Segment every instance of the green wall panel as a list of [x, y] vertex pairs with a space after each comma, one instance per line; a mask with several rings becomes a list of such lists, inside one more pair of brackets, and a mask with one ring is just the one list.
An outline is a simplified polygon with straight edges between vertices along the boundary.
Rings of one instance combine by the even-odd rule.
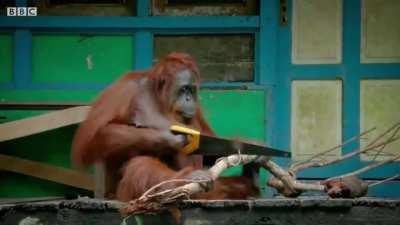
[[[201, 90], [200, 95], [200, 100], [203, 107], [205, 117], [217, 134], [225, 137], [238, 138], [243, 138], [260, 141], [265, 141], [265, 118], [266, 113], [265, 96], [265, 91], [260, 90], [254, 91], [222, 90]], [[18, 102], [76, 102], [89, 103], [95, 99], [98, 93], [97, 91], [67, 90], [0, 90], [1, 101]], [[8, 118], [20, 119], [21, 118], [30, 116], [41, 112], [27, 111], [8, 111], [0, 111], [0, 113], [9, 115]], [[14, 119], [6, 119], [9, 121]]]
[[248, 140], [265, 141], [265, 113], [266, 108], [265, 103], [265, 95], [264, 91], [252, 91], [223, 90], [219, 91], [202, 91], [200, 98], [204, 109], [204, 113], [207, 119], [216, 133], [222, 136], [233, 138], [243, 138]]
[[[219, 136], [248, 139], [261, 141], [265, 140], [265, 91], [211, 90], [201, 90], [200, 97], [206, 118]], [[0, 148], [2, 153], [63, 167], [70, 168], [70, 147], [74, 132], [77, 126], [69, 126], [62, 128], [10, 141], [0, 143]], [[6, 172], [0, 172], [0, 197], [17, 197], [38, 196], [65, 195], [71, 193], [76, 193], [87, 194], [87, 192], [62, 185], [38, 179]], [[26, 90], [0, 90], [0, 96], [5, 101], [32, 102], [91, 102], [99, 92], [93, 91], [51, 90], [34, 90], [30, 91]], [[0, 116], [7, 117], [0, 122], [4, 122], [27, 117], [47, 112], [45, 111], [23, 110], [0, 110]], [[240, 174], [241, 167], [237, 167], [224, 172], [223, 176]]]
[[117, 77], [133, 68], [133, 36], [96, 36], [68, 35], [64, 36], [48, 35], [33, 35], [33, 50], [33, 67], [32, 80], [35, 82], [58, 83], [108, 83], [116, 79]]
[[[5, 154], [32, 160], [34, 161], [46, 163], [60, 167], [71, 168], [69, 150], [71, 146], [71, 142], [76, 126], [70, 126], [51, 131], [14, 140], [0, 143], [1, 154]], [[14, 173], [4, 171], [0, 171], [0, 197], [28, 197], [51, 196], [67, 196], [71, 195], [75, 196], [78, 194], [87, 195], [91, 192], [76, 188], [36, 178]], [[24, 115], [33, 114], [31, 111]], [[36, 114], [39, 112], [33, 112]]]
[[15, 140], [3, 142], [0, 144], [1, 152], [2, 153], [24, 158], [40, 162], [44, 162], [61, 167], [70, 168], [70, 162], [69, 151], [74, 132], [76, 130], [76, 126], [70, 126], [38, 134], [32, 135], [27, 137], [21, 138]]
[[[266, 134], [266, 125], [265, 121], [266, 115], [265, 92], [263, 91], [219, 90], [221, 91], [205, 91], [201, 92], [200, 97], [203, 107], [205, 116], [216, 133], [221, 136], [225, 137], [264, 142]], [[231, 176], [240, 175], [242, 171], [242, 165], [225, 170], [220, 176]], [[265, 172], [263, 171], [260, 175], [260, 180], [265, 182]], [[264, 185], [262, 181], [261, 186]]]
[[13, 63], [12, 65], [13, 59], [12, 61], [13, 56], [13, 52], [12, 48], [13, 46], [12, 35], [2, 34], [0, 36], [0, 83], [10, 82], [12, 81]]
[[0, 171], [0, 198], [18, 198], [37, 197], [58, 196], [75, 197], [79, 194], [82, 196], [91, 196], [92, 194], [88, 191], [72, 187], [59, 184], [49, 181], [39, 179], [19, 174]]

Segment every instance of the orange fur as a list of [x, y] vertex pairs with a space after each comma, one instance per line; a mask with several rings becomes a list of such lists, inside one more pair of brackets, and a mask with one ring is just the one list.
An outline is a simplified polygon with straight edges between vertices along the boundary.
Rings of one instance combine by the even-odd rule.
[[[154, 185], [168, 179], [183, 178], [196, 169], [202, 169], [202, 156], [183, 156], [170, 149], [164, 147], [164, 143], [159, 140], [163, 139], [158, 127], [136, 127], [131, 124], [135, 117], [135, 110], [146, 108], [147, 112], [153, 112], [158, 118], [151, 118], [151, 121], [165, 120], [173, 122], [172, 108], [168, 106], [169, 92], [174, 81], [175, 74], [184, 69], [190, 69], [195, 76], [199, 87], [200, 75], [194, 60], [190, 56], [181, 53], [171, 53], [148, 71], [128, 73], [120, 78], [102, 92], [94, 103], [85, 121], [81, 123], [75, 135], [72, 147], [72, 160], [78, 165], [87, 165], [99, 161], [105, 161], [108, 174], [114, 174], [114, 180], [119, 183], [116, 189], [117, 198], [124, 201], [130, 200], [137, 197]], [[204, 118], [199, 103], [196, 108], [196, 115], [192, 122], [191, 127], [199, 130], [204, 134], [215, 135]], [[213, 198], [233, 197], [232, 190], [230, 196], [223, 192], [224, 181], [217, 181], [216, 186], [220, 189], [209, 195]], [[152, 96], [151, 100], [155, 108], [151, 108], [150, 104], [138, 104], [142, 92], [147, 90]], [[243, 185], [236, 186], [238, 193], [245, 193], [247, 187], [251, 193], [248, 183], [237, 180]], [[138, 83], [142, 78], [150, 80], [152, 84], [144, 89]], [[234, 187], [234, 180], [225, 179], [228, 186]], [[241, 198], [247, 194], [239, 194]], [[121, 174], [117, 173], [122, 170]]]

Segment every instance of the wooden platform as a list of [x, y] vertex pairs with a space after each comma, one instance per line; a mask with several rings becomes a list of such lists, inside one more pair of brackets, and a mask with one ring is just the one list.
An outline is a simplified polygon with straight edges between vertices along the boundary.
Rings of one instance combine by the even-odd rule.
[[[400, 225], [400, 199], [390, 199], [362, 198], [354, 200], [338, 199], [333, 200], [319, 197], [305, 197], [296, 199], [281, 198], [237, 201], [186, 201], [179, 205], [182, 213], [181, 224], [190, 225], [211, 224], [232, 225], [237, 224], [256, 225], [287, 225], [291, 224], [302, 225], [321, 225], [374, 225], [378, 224], [391, 225]], [[31, 224], [46, 224], [81, 225], [85, 224], [112, 225], [120, 225], [122, 220], [117, 210], [121, 203], [114, 201], [103, 201], [91, 199], [67, 200], [47, 200], [41, 201], [29, 199], [29, 202], [6, 202], [0, 203], [0, 224], [8, 225]], [[131, 217], [127, 220], [127, 224], [175, 224], [168, 212], [158, 215], [146, 215], [139, 218]]]

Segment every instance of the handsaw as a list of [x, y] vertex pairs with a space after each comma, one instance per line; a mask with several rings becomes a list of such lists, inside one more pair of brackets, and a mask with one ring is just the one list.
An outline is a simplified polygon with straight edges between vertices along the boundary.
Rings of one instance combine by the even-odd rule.
[[194, 154], [209, 155], [213, 155], [224, 156], [236, 154], [261, 155], [277, 157], [282, 157], [291, 158], [291, 152], [284, 151], [277, 149], [272, 148], [262, 145], [253, 144], [219, 137], [211, 136], [203, 134], [196, 130], [179, 125], [172, 125], [170, 129], [172, 133], [186, 135], [188, 142], [188, 144], [183, 147], [180, 152], [186, 155]]

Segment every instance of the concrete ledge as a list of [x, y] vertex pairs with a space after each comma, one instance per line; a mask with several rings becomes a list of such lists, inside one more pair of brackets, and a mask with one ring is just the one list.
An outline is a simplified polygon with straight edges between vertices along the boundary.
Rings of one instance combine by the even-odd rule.
[[[295, 199], [281, 198], [249, 200], [209, 201], [184, 201], [178, 206], [182, 211], [181, 223], [189, 225], [212, 224], [274, 224], [278, 225], [295, 224], [320, 224], [363, 225], [374, 224], [396, 225], [400, 224], [400, 199], [379, 199], [375, 198], [345, 199], [331, 199], [320, 197], [305, 197]], [[0, 224], [30, 225], [73, 224], [98, 224], [117, 225], [121, 224], [122, 220], [118, 212], [121, 203], [116, 201], [104, 201], [93, 199], [82, 198], [77, 200], [66, 200], [31, 202], [5, 203], [0, 205]], [[146, 215], [139, 218], [132, 217], [127, 220], [127, 224], [170, 224], [176, 224], [169, 213], [166, 212], [158, 215]]]

